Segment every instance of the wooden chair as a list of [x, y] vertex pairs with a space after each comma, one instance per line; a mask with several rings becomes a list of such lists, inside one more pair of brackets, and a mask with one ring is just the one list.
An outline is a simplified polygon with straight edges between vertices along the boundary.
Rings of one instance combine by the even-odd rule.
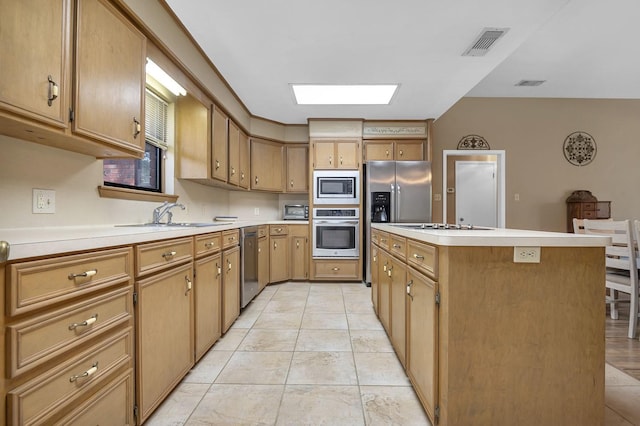
[[610, 315], [612, 319], [618, 319], [618, 305], [621, 301], [618, 297], [619, 291], [630, 295], [630, 304], [628, 338], [634, 338], [636, 333], [639, 309], [638, 300], [638, 285], [637, 252], [634, 237], [634, 228], [638, 230], [638, 225], [633, 226], [629, 220], [616, 221], [583, 219], [584, 234], [593, 234], [610, 236], [613, 242], [605, 248], [606, 271], [605, 284], [608, 291], [605, 301], [610, 304]]

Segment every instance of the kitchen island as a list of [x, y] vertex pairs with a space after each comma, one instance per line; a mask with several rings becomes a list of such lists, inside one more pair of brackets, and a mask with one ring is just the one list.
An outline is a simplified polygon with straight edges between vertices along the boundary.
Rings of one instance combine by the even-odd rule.
[[609, 238], [569, 234], [501, 229], [445, 230], [416, 229], [398, 224], [373, 224], [371, 253], [373, 262], [372, 295], [375, 309], [429, 417], [440, 425], [559, 424], [601, 425], [604, 421], [605, 308], [604, 299], [604, 248]]

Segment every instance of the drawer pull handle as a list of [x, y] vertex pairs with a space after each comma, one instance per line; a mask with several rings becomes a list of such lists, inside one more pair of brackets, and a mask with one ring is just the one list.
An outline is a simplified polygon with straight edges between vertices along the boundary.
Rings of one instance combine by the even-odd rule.
[[220, 167], [220, 162], [219, 160], [215, 160], [215, 170], [218, 170]]
[[228, 265], [227, 269], [229, 270], [227, 271], [230, 271], [232, 267], [232, 263], [228, 260], [227, 261]]
[[206, 248], [210, 248], [215, 246], [215, 243], [213, 242], [208, 242], [204, 244]]
[[391, 277], [392, 275], [393, 266], [392, 268], [391, 266], [387, 269], [387, 273], [388, 277]]
[[414, 253], [413, 256], [415, 259], [424, 260], [424, 256], [417, 254]]
[[87, 370], [83, 373], [78, 375], [71, 376], [69, 380], [71, 382], [75, 382], [77, 379], [91, 376], [92, 375], [98, 370], [98, 362], [95, 362], [92, 366], [92, 367]]
[[334, 271], [338, 271], [341, 269], [339, 267], [335, 267], [331, 269]]
[[86, 320], [80, 323], [74, 323], [68, 326], [69, 331], [70, 330], [74, 330], [78, 327], [85, 327], [90, 325], [96, 322], [97, 320], [98, 314], [96, 313]]
[[68, 277], [69, 280], [73, 280], [76, 278], [82, 277], [83, 278], [87, 277], [91, 277], [97, 274], [98, 270], [96, 269], [92, 269], [94, 270], [89, 270], [78, 274], [72, 273], [69, 274]]
[[401, 245], [397, 244], [393, 244], [393, 248], [401, 248]]
[[141, 132], [141, 124], [139, 120], [135, 117], [133, 117], [133, 130], [134, 128], [133, 135], [134, 139], [138, 138], [137, 137]]
[[386, 238], [382, 238], [381, 237], [380, 242], [382, 242], [386, 243], [387, 241], [387, 239]]
[[222, 275], [221, 274], [221, 266], [216, 263], [217, 275], [218, 276]]
[[172, 257], [176, 255], [178, 253], [175, 251], [171, 251], [162, 254], [162, 257], [166, 259]]

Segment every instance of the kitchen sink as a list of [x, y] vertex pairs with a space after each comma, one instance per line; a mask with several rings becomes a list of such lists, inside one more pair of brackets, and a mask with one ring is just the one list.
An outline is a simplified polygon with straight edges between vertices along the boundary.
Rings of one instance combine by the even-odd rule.
[[173, 222], [171, 223], [153, 223], [135, 224], [115, 225], [118, 227], [150, 227], [173, 228], [203, 227], [227, 225], [232, 222]]
[[472, 225], [449, 224], [439, 223], [424, 223], [422, 224], [391, 224], [391, 226], [409, 229], [428, 230], [492, 230], [493, 228], [484, 227]]

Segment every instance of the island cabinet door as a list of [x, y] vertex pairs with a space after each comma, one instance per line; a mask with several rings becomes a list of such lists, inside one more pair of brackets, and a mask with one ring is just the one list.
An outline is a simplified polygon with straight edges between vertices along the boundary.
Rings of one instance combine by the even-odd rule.
[[390, 272], [391, 284], [391, 341], [394, 347], [399, 360], [406, 368], [406, 312], [407, 266], [397, 259], [392, 258]]
[[391, 280], [390, 276], [391, 258], [385, 251], [379, 250], [379, 278], [378, 301], [378, 316], [381, 323], [389, 336], [391, 336]]
[[438, 306], [436, 302], [436, 296], [438, 292], [438, 283], [430, 279], [415, 270], [408, 268], [407, 277], [407, 289], [406, 293], [407, 303], [407, 373], [414, 388], [432, 424], [437, 424], [436, 414], [438, 387]]

